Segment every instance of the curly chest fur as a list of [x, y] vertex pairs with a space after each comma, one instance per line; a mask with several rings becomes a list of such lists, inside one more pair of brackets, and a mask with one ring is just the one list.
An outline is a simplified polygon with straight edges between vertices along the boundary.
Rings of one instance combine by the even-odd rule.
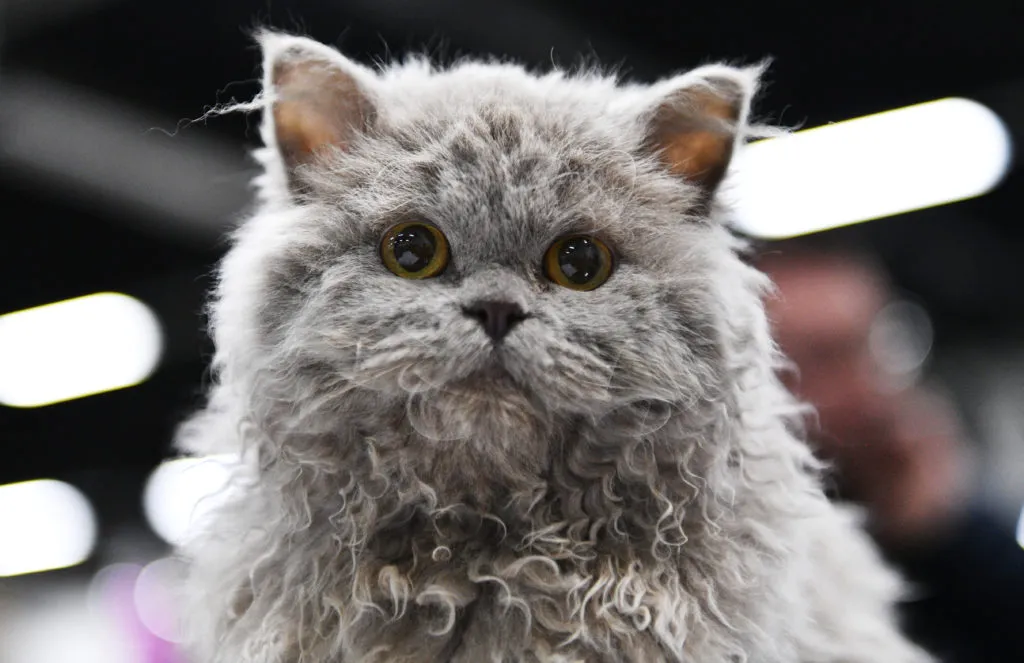
[[[352, 643], [351, 660], [378, 660], [373, 653], [375, 646], [383, 648], [380, 660], [456, 662], [501, 661], [510, 663], [552, 661], [608, 663], [623, 661], [668, 661], [677, 658], [665, 652], [676, 644], [655, 633], [650, 624], [660, 601], [667, 609], [671, 596], [645, 595], [629, 588], [630, 583], [640, 585], [655, 581], [637, 572], [622, 577], [589, 573], [584, 567], [573, 573], [559, 573], [540, 559], [507, 565], [495, 564], [495, 574], [488, 574], [486, 562], [477, 567], [428, 571], [412, 605], [400, 616], [375, 616], [358, 625], [361, 635]], [[594, 567], [611, 562], [595, 560]], [[391, 569], [382, 569], [385, 578]]]
[[[705, 544], [714, 548], [714, 536], [694, 527], [684, 556], [681, 545], [670, 546], [654, 532], [638, 547], [622, 529], [641, 526], [635, 521], [610, 522], [610, 518], [564, 520], [539, 527], [467, 509], [446, 509], [429, 517], [411, 508], [412, 517], [392, 514], [387, 525], [368, 538], [358, 552], [334, 538], [337, 526], [311, 527], [306, 536], [294, 536], [286, 559], [267, 565], [269, 585], [258, 590], [264, 598], [279, 591], [297, 601], [288, 630], [293, 652], [284, 660], [336, 661], [596, 661], [685, 661], [686, 651], [721, 646], [723, 655], [742, 641], [715, 602], [736, 603], [744, 590], [773, 602], [763, 583], [744, 579], [733, 586], [709, 575], [711, 558], [736, 564], [738, 573], [764, 575], [772, 565], [753, 558], [740, 562], [735, 546], [724, 545], [716, 552], [698, 553]], [[300, 564], [306, 569], [294, 568], [295, 586], [280, 585], [280, 569]], [[728, 620], [756, 619], [737, 603]], [[323, 538], [334, 539], [336, 546], [319, 544]], [[311, 549], [300, 552], [303, 538]], [[650, 554], [660, 548], [663, 559]]]
[[[389, 443], [408, 445], [406, 435], [376, 435], [372, 443], [346, 444], [318, 436], [293, 440], [292, 453], [306, 452], [305, 472], [290, 464], [265, 467], [259, 482], [225, 517], [236, 523], [263, 521], [264, 532], [232, 555], [243, 563], [229, 572], [249, 574], [228, 628], [245, 635], [257, 622], [281, 630], [271, 639], [266, 632], [258, 641], [278, 643], [281, 661], [525, 661], [683, 661], [692, 652], [716, 652], [719, 661], [756, 647], [784, 598], [777, 590], [793, 580], [779, 541], [798, 521], [757, 495], [757, 485], [742, 481], [738, 464], [721, 464], [736, 477], [731, 506], [695, 483], [717, 461], [698, 444], [682, 457], [677, 451], [684, 432], [698, 428], [690, 417], [661, 418], [656, 432], [625, 438], [622, 418], [561, 433], [554, 440], [530, 443], [516, 435], [515, 443], [547, 451], [545, 475], [517, 484], [509, 467], [501, 484], [482, 458], [477, 459], [475, 481], [448, 482], [442, 477], [458, 469], [442, 459], [476, 457], [465, 444], [458, 453], [417, 440], [417, 463], [381, 448]], [[316, 469], [314, 448], [325, 454], [340, 446], [364, 451], [348, 454], [342, 469]], [[764, 472], [799, 489], [806, 475], [781, 473], [774, 461], [751, 461], [744, 470]]]

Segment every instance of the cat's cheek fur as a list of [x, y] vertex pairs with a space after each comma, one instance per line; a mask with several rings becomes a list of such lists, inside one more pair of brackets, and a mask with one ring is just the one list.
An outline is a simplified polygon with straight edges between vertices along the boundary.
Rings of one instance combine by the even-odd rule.
[[[797, 434], [800, 409], [776, 378], [777, 356], [763, 311], [764, 277], [738, 259], [744, 247], [723, 228], [714, 192], [747, 125], [747, 108], [758, 72], [714, 65], [648, 87], [623, 85], [597, 74], [535, 76], [511, 65], [467, 63], [439, 72], [418, 61], [374, 73], [307, 39], [264, 34], [266, 65], [260, 207], [238, 231], [222, 266], [212, 309], [215, 381], [206, 408], [182, 428], [179, 445], [193, 454], [241, 453], [231, 494], [182, 550], [191, 562], [185, 632], [194, 663], [880, 663], [925, 663], [929, 658], [899, 635], [892, 608], [902, 589], [852, 517], [825, 500], [817, 461]], [[375, 254], [382, 231], [411, 214], [421, 214], [448, 234], [453, 251], [451, 271], [428, 282], [412, 283], [387, 272]], [[544, 250], [567, 231], [599, 234], [625, 258], [607, 285], [588, 293], [561, 291], [538, 275]], [[528, 315], [496, 346], [462, 307], [482, 297], [514, 302]]]

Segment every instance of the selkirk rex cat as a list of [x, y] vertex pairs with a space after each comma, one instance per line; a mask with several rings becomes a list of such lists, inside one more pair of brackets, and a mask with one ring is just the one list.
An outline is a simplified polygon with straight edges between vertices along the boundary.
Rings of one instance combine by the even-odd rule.
[[624, 86], [598, 73], [534, 75], [509, 64], [465, 62], [440, 71], [418, 60], [372, 71], [309, 39], [268, 32], [259, 37], [265, 56], [264, 93], [249, 107], [263, 110], [259, 207], [235, 235], [212, 305], [216, 379], [207, 407], [182, 429], [181, 448], [196, 454], [240, 453], [233, 493], [183, 550], [191, 565], [187, 635], [195, 663], [659, 663], [922, 663], [930, 658], [899, 635], [892, 610], [901, 583], [883, 564], [854, 518], [824, 498], [818, 465], [799, 433], [799, 409], [775, 376], [779, 363], [762, 309], [766, 280], [740, 259], [743, 246], [726, 228], [727, 213], [717, 195], [733, 154], [754, 132], [747, 113], [760, 71], [712, 64], [649, 86]]

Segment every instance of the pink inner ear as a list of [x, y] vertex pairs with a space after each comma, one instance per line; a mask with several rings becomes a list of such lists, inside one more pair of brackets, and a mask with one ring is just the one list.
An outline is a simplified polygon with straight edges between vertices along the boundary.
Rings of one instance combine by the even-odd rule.
[[672, 172], [686, 179], [697, 182], [705, 186], [715, 184], [722, 177], [730, 159], [732, 141], [731, 136], [707, 132], [684, 132], [669, 136], [663, 152], [663, 157]]
[[344, 147], [342, 139], [330, 119], [322, 116], [316, 109], [297, 101], [282, 101], [274, 104], [273, 112], [278, 144], [283, 153], [293, 162], [305, 160], [318, 150], [330, 145]]
[[735, 122], [740, 118], [740, 101], [728, 98], [732, 91], [727, 87], [722, 91], [704, 88], [683, 90], [659, 107], [652, 121], [650, 137], [650, 145], [659, 155], [671, 172], [710, 191], [716, 187], [724, 175], [730, 161], [735, 137]]
[[272, 79], [276, 100], [273, 106], [274, 126], [278, 145], [284, 159], [291, 167], [310, 160], [318, 152], [327, 147], [346, 148], [353, 133], [364, 130], [369, 120], [370, 112], [369, 102], [353, 78], [335, 64], [321, 60], [304, 60], [296, 58], [280, 61], [273, 66]]

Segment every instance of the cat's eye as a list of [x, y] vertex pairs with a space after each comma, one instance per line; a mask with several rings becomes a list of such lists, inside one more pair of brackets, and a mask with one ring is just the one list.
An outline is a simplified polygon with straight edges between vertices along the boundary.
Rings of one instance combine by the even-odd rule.
[[449, 247], [446, 237], [439, 229], [428, 223], [414, 221], [402, 223], [392, 227], [385, 233], [380, 246], [380, 255], [383, 263], [393, 273], [401, 277], [411, 279], [423, 279], [436, 276], [443, 272], [449, 261]]
[[585, 291], [595, 289], [605, 283], [611, 275], [613, 267], [613, 256], [611, 250], [599, 239], [586, 235], [572, 235], [558, 240], [549, 247], [544, 258], [544, 270], [547, 277], [557, 284], [571, 289]]

